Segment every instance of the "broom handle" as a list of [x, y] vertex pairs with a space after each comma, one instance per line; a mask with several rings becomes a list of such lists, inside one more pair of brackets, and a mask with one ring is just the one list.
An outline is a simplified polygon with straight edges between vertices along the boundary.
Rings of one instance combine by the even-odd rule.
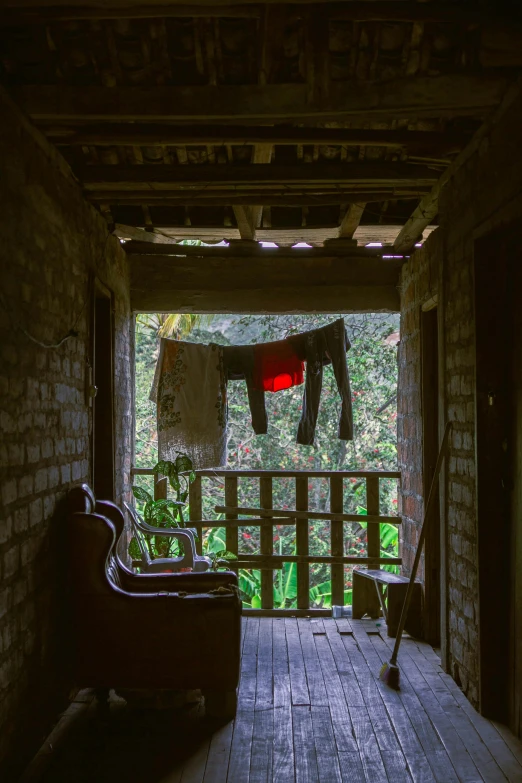
[[396, 665], [399, 648], [413, 592], [418, 567], [427, 529], [426, 520], [429, 520], [429, 516], [436, 493], [435, 491], [438, 484], [439, 474], [446, 451], [451, 428], [451, 422], [447, 422], [444, 434], [431, 483], [427, 502], [424, 512], [422, 525], [417, 548], [404, 603], [402, 609], [395, 642], [390, 662], [391, 665]]

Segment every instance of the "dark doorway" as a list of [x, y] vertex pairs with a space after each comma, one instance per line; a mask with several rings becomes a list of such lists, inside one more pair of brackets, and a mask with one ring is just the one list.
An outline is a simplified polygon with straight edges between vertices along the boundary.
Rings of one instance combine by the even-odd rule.
[[515, 445], [513, 419], [510, 413], [513, 403], [512, 393], [513, 351], [512, 347], [514, 266], [510, 261], [512, 254], [505, 229], [475, 241], [475, 249], [476, 391], [477, 515], [479, 582], [480, 708], [484, 716], [504, 722], [509, 720], [514, 686], [519, 687], [513, 672], [514, 630], [520, 627], [520, 613], [522, 606], [513, 607], [514, 590], [511, 584], [513, 541], [517, 536], [518, 520], [512, 520], [513, 450]]
[[115, 475], [114, 440], [113, 379], [113, 348], [114, 338], [112, 304], [112, 294], [99, 281], [95, 281], [94, 290], [93, 325], [93, 381], [97, 390], [93, 405], [93, 444], [92, 453], [93, 464], [92, 469], [94, 494], [101, 499], [114, 500]]
[[[423, 496], [427, 498], [434, 472], [438, 451], [439, 412], [438, 339], [438, 311], [436, 306], [421, 312], [421, 347], [423, 446], [423, 475], [424, 479]], [[424, 637], [433, 646], [440, 646], [441, 612], [441, 586], [440, 581], [441, 551], [440, 542], [441, 538], [439, 501], [438, 494], [435, 499], [432, 517], [425, 521], [428, 525], [425, 546], [425, 592], [424, 615]]]

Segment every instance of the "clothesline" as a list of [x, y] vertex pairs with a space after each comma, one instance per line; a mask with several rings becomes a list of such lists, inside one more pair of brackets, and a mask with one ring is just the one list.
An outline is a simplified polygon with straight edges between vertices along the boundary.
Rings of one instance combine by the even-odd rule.
[[155, 376], [150, 397], [157, 405], [159, 459], [172, 459], [180, 451], [189, 454], [196, 469], [226, 466], [227, 459], [226, 449], [227, 421], [227, 383], [231, 380], [242, 380], [246, 383], [253, 429], [256, 434], [266, 434], [269, 429], [265, 403], [265, 391], [272, 393], [304, 383], [305, 387], [301, 415], [296, 439], [298, 444], [313, 446], [322, 388], [323, 366], [331, 363], [342, 403], [339, 426], [339, 438], [344, 441], [353, 439], [353, 422], [350, 386], [346, 358], [350, 346], [343, 318], [323, 327], [292, 336], [280, 341], [243, 346], [200, 345], [162, 338]]

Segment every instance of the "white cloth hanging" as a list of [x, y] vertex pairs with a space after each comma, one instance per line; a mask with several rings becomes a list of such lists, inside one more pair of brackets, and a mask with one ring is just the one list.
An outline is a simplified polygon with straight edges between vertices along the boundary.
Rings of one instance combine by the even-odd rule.
[[178, 452], [183, 452], [191, 458], [195, 469], [219, 468], [227, 465], [227, 425], [226, 383], [223, 366], [223, 351], [219, 345], [201, 345], [162, 338], [150, 399], [157, 404], [158, 458], [175, 461]]

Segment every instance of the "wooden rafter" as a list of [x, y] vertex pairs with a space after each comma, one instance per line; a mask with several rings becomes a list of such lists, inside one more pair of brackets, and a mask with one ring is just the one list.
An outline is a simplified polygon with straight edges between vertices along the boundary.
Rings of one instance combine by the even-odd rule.
[[499, 104], [506, 87], [506, 78], [461, 74], [448, 76], [428, 77], [412, 77], [381, 83], [331, 83], [328, 98], [310, 102], [307, 86], [302, 84], [230, 85], [183, 87], [172, 86], [118, 87], [47, 85], [15, 86], [11, 91], [15, 100], [34, 120], [60, 122], [88, 120], [110, 122], [134, 121], [207, 122], [255, 122], [261, 120], [270, 123], [301, 118], [330, 119], [346, 117], [382, 118], [391, 117], [416, 118], [420, 116], [438, 117], [459, 115], [481, 116]]
[[350, 204], [341, 222], [338, 234], [339, 238], [344, 238], [351, 239], [359, 225], [366, 203], [357, 202]]
[[459, 151], [468, 141], [470, 136], [464, 133], [421, 131], [307, 127], [269, 126], [192, 125], [188, 126], [156, 125], [132, 123], [88, 126], [78, 129], [65, 126], [60, 127], [43, 125], [41, 129], [52, 142], [60, 146], [157, 146], [194, 145], [208, 144], [215, 145], [247, 145], [252, 144], [358, 146], [367, 145], [386, 148], [400, 148], [436, 151], [439, 155]]
[[397, 252], [409, 252], [422, 235], [424, 230], [435, 218], [439, 212], [438, 201], [440, 192], [446, 181], [446, 178], [442, 178], [434, 187], [431, 192], [422, 199], [398, 235], [394, 243], [394, 247]]

